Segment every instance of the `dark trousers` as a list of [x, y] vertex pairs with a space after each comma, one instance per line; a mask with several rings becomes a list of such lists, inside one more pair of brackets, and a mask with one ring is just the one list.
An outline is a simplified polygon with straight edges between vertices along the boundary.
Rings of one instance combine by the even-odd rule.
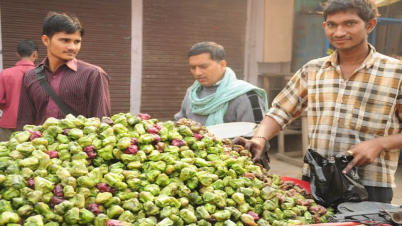
[[5, 141], [9, 141], [10, 139], [10, 137], [15, 130], [16, 129], [1, 128], [0, 126], [0, 142]]
[[391, 203], [393, 196], [393, 192], [392, 188], [382, 187], [365, 186], [366, 189], [368, 193], [369, 197], [368, 201], [374, 201], [384, 203]]

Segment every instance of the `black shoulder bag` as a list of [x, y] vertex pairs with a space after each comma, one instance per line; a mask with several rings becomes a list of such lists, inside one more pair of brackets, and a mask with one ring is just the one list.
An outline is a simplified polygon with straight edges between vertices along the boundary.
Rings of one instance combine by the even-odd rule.
[[77, 116], [77, 114], [72, 110], [59, 98], [50, 85], [47, 79], [45, 74], [45, 70], [44, 65], [40, 65], [34, 69], [37, 80], [39, 83], [49, 96], [57, 105], [62, 112], [66, 115], [71, 114], [75, 116]]
[[[251, 104], [255, 121], [256, 124], [258, 124], [262, 121], [264, 116], [263, 116], [261, 107], [259, 101], [257, 93], [254, 91], [252, 90], [246, 93], [248, 97]], [[268, 153], [268, 149], [270, 148], [270, 144], [268, 142], [264, 147], [260, 162], [268, 172], [270, 168], [269, 164], [270, 160]]]
[[252, 108], [255, 121], [256, 124], [258, 124], [262, 121], [263, 117], [262, 111], [260, 106], [258, 96], [256, 92], [252, 90], [246, 93], [250, 101]]

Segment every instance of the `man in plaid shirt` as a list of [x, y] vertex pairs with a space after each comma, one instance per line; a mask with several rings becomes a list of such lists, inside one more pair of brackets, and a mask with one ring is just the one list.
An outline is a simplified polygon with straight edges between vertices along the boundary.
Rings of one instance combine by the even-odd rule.
[[267, 113], [251, 140], [246, 147], [254, 153], [253, 161], [258, 161], [266, 142], [287, 126], [306, 109], [308, 120], [308, 129], [310, 141], [309, 147], [327, 158], [332, 157], [339, 153], [349, 153], [355, 157], [344, 170], [344, 174], [354, 167], [359, 167], [359, 175], [369, 194], [369, 200], [390, 203], [393, 195], [392, 188], [396, 186], [394, 177], [398, 164], [399, 150], [402, 146], [402, 136], [400, 132], [402, 125], [402, 62], [378, 53], [367, 41], [369, 33], [373, 31], [377, 23], [376, 17], [378, 13], [375, 3], [371, 0], [329, 0], [324, 9], [324, 20], [323, 27], [329, 41], [337, 50], [330, 56], [313, 60], [304, 65], [294, 76], [273, 102], [272, 107]]

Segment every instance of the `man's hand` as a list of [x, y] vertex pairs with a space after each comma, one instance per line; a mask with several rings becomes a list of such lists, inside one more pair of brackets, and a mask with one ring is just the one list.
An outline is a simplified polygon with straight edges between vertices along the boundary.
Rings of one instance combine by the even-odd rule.
[[243, 143], [236, 143], [243, 145], [244, 143], [245, 148], [249, 150], [252, 154], [253, 156], [252, 161], [256, 163], [261, 163], [261, 157], [263, 153], [264, 148], [268, 141], [273, 137], [278, 134], [281, 129], [281, 126], [272, 118], [268, 116], [265, 116], [254, 133], [254, 137], [250, 140], [248, 140], [244, 138], [235, 138], [232, 142], [232, 143], [241, 142]]
[[264, 147], [266, 144], [265, 139], [253, 138], [246, 143], [245, 148], [249, 150], [252, 154], [253, 156], [252, 161], [255, 163], [261, 163], [261, 156], [263, 152], [264, 148]]
[[385, 150], [382, 144], [379, 140], [380, 139], [372, 139], [374, 140], [365, 141], [361, 143], [352, 146], [345, 154], [353, 155], [353, 158], [351, 162], [344, 168], [342, 172], [345, 174], [349, 172], [354, 166], [361, 167], [367, 166], [367, 165], [371, 163], [379, 156], [381, 152], [385, 151]]
[[251, 152], [253, 156], [252, 161], [256, 163], [260, 163], [261, 162], [260, 159], [263, 152], [263, 149], [265, 145], [266, 144], [264, 139], [258, 138], [254, 138], [250, 140], [247, 139], [243, 137], [237, 137], [233, 139], [232, 142], [234, 144], [242, 145], [243, 146]]
[[237, 136], [239, 137], [235, 137], [232, 141], [232, 144], [237, 145], [245, 146], [246, 144], [249, 140], [243, 137]]

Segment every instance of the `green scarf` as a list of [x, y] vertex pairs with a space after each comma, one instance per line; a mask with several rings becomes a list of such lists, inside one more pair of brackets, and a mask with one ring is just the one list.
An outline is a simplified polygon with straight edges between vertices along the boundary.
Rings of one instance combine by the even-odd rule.
[[191, 102], [190, 106], [192, 113], [202, 115], [208, 115], [206, 126], [220, 124], [224, 123], [223, 119], [226, 112], [228, 108], [228, 102], [233, 99], [252, 90], [254, 90], [261, 99], [262, 99], [263, 103], [264, 112], [268, 111], [267, 110], [267, 96], [265, 90], [264, 90], [246, 82], [241, 80], [237, 80], [236, 76], [233, 70], [226, 66], [226, 70], [223, 78], [216, 92], [210, 95], [203, 98], [198, 98], [197, 93], [202, 87], [198, 81], [195, 81], [192, 87], [190, 94], [190, 98]]

